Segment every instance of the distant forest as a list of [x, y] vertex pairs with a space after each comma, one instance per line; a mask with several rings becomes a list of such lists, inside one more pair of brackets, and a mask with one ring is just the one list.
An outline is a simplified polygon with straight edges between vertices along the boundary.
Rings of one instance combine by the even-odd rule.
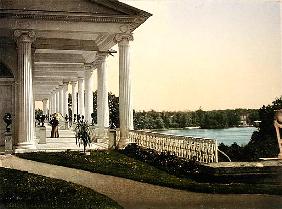
[[[243, 109], [225, 110], [221, 110], [205, 111], [201, 109], [195, 111], [166, 111], [158, 112], [153, 110], [149, 111], [134, 111], [134, 128], [138, 130], [143, 129], [162, 129], [179, 128], [183, 128], [197, 126], [207, 129], [215, 129], [233, 127], [239, 126], [241, 121], [241, 116], [245, 116], [246, 122], [249, 125], [253, 125], [253, 121], [259, 120], [259, 114], [257, 109]], [[119, 127], [119, 98], [110, 92], [109, 99], [110, 123], [114, 123], [117, 128]], [[94, 123], [97, 121], [96, 114], [97, 116], [97, 93], [96, 90], [93, 94]], [[69, 110], [71, 114], [71, 94], [69, 94]]]
[[166, 111], [160, 112], [153, 111], [144, 112], [146, 111], [138, 112], [134, 112], [134, 125], [135, 129], [158, 129], [179, 128], [183, 128], [197, 126], [201, 128], [208, 129], [214, 129], [234, 127], [239, 126], [241, 121], [241, 116], [245, 116], [246, 122], [249, 125], [253, 125], [254, 121], [259, 120], [258, 110], [254, 109], [245, 109], [225, 110], [221, 110], [205, 111], [200, 109], [196, 111], [184, 111], [170, 112]]

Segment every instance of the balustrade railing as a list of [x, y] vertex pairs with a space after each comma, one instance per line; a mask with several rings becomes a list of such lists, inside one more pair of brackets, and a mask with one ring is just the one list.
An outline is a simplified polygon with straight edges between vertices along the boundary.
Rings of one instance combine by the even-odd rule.
[[153, 132], [141, 131], [130, 131], [129, 135], [129, 139], [131, 143], [135, 143], [140, 146], [146, 148], [154, 149], [158, 152], [169, 152], [174, 155], [184, 158], [189, 159], [195, 159], [200, 162], [207, 163], [218, 162], [218, 153], [217, 140], [204, 138], [183, 136], [179, 136], [163, 134]]

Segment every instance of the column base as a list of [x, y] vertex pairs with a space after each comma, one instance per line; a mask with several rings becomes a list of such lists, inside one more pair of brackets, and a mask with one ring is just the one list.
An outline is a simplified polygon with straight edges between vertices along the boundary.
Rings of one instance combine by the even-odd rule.
[[118, 149], [125, 149], [127, 146], [128, 144], [129, 146], [130, 142], [128, 138], [120, 138], [120, 139], [118, 143], [118, 147], [117, 145]]
[[22, 153], [31, 152], [35, 152], [37, 149], [34, 143], [26, 142], [21, 142], [23, 143], [18, 143], [15, 149], [15, 153]]
[[101, 140], [108, 139], [108, 128], [98, 128], [97, 133], [97, 137], [98, 141], [100, 138]]

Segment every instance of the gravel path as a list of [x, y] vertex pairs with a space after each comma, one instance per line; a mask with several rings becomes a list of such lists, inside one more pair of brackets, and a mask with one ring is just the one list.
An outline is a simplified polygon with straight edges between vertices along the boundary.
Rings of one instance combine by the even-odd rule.
[[69, 168], [22, 159], [14, 156], [0, 156], [0, 166], [10, 168], [21, 170], [54, 178], [61, 179], [85, 186], [93, 189], [115, 200], [126, 209], [282, 209], [282, 196], [260, 195], [232, 195], [210, 194], [197, 193], [184, 191], [142, 183], [122, 178], [110, 176]]

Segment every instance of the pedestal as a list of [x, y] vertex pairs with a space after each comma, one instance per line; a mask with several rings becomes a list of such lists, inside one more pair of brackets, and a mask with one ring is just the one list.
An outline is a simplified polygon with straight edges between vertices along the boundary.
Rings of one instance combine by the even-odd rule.
[[117, 131], [115, 129], [111, 129], [110, 128], [109, 133], [108, 148], [111, 149], [115, 149], [117, 145]]
[[100, 143], [107, 143], [109, 138], [108, 133], [108, 129], [104, 128], [106, 129], [102, 129], [98, 128], [97, 131], [97, 135], [96, 133], [97, 137], [97, 142]]
[[10, 132], [6, 132], [4, 133], [5, 141], [5, 154], [9, 154], [13, 153], [13, 142], [12, 133]]
[[66, 121], [65, 124], [65, 130], [69, 130], [69, 122]]
[[72, 131], [73, 129], [74, 131], [77, 126], [77, 122], [73, 122], [71, 127]]
[[38, 137], [39, 139], [38, 144], [46, 144], [46, 127], [39, 127], [38, 130]]

